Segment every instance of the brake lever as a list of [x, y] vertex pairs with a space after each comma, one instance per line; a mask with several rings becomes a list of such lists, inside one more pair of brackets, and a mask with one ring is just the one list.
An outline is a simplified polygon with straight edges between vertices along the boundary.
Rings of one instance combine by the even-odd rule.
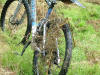
[[72, 2], [79, 6], [83, 8], [87, 8], [81, 4], [78, 0], [71, 0]]

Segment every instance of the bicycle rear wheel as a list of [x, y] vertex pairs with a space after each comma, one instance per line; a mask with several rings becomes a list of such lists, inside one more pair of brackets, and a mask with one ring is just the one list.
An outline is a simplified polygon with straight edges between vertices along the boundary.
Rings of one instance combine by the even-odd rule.
[[15, 14], [15, 11], [18, 6], [18, 4], [20, 0], [7, 0], [3, 8], [1, 15], [1, 29], [7, 33], [12, 39], [17, 40], [17, 45], [20, 41], [22, 44], [25, 44], [30, 35], [31, 31], [31, 16], [29, 6], [27, 1], [26, 0], [22, 0], [22, 2], [21, 2], [19, 10], [16, 12], [16, 16], [15, 16], [14, 20], [12, 19]]
[[[72, 41], [71, 32], [69, 28], [69, 26], [70, 25], [66, 24], [60, 26], [56, 26], [54, 23], [52, 26], [51, 22], [47, 31], [46, 45], [45, 52], [45, 56], [44, 56], [40, 53], [37, 51], [34, 52], [33, 63], [33, 69], [34, 75], [49, 75], [47, 74], [56, 75], [66, 75], [66, 74], [68, 71], [68, 67], [69, 67], [72, 54]], [[57, 55], [57, 48], [59, 48], [59, 56], [60, 62], [58, 63], [55, 62], [58, 56]], [[42, 45], [38, 46], [41, 47], [41, 46]], [[56, 40], [57, 38], [57, 42]], [[42, 48], [41, 49], [42, 51]]]

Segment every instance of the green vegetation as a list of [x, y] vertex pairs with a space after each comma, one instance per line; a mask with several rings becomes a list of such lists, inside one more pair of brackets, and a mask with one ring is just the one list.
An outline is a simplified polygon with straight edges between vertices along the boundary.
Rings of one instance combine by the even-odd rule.
[[0, 4], [3, 3], [5, 3], [6, 0], [0, 0]]
[[71, 66], [70, 66], [68, 75], [99, 75], [100, 73], [100, 71], [97, 69], [100, 69], [100, 62], [99, 64], [100, 60], [100, 34], [99, 36], [100, 32], [100, 5], [93, 4], [89, 3], [85, 3], [83, 4], [87, 7], [85, 9], [78, 7], [73, 6], [69, 6], [69, 8], [65, 9], [66, 8], [61, 8], [61, 9], [60, 13], [64, 15], [65, 18], [69, 18], [70, 20], [71, 28], [73, 32], [74, 43], [75, 43], [73, 51], [72, 58]]
[[[86, 7], [87, 8], [83, 8], [75, 6], [75, 5], [67, 7], [62, 7], [60, 11], [59, 12], [61, 15], [62, 13], [64, 17], [69, 19], [69, 20], [73, 34], [73, 40], [74, 38], [73, 47], [73, 51], [71, 65], [69, 69], [68, 75], [99, 75], [100, 73], [100, 5], [88, 3], [83, 3]], [[23, 47], [21, 46], [16, 46], [15, 44], [17, 41], [17, 39], [15, 40], [7, 35], [6, 34], [8, 33], [1, 33], [4, 34], [6, 42], [9, 44], [10, 48], [3, 56], [2, 61], [2, 65], [5, 67], [7, 67], [14, 71], [16, 71], [18, 75], [31, 75], [32, 73], [32, 62], [33, 52], [30, 47], [29, 47], [25, 53], [22, 57], [17, 55], [17, 56], [11, 53], [14, 51], [18, 51], [20, 53]]]

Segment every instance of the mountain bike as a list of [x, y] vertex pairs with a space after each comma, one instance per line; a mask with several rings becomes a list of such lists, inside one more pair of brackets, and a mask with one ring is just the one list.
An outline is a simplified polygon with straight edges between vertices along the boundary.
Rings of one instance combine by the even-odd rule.
[[[3, 31], [9, 31], [10, 35], [9, 33], [10, 36], [13, 35], [13, 31], [11, 30], [15, 30], [15, 32], [19, 31], [14, 29], [19, 29], [21, 28], [23, 32], [22, 33], [20, 32], [16, 33], [16, 35], [19, 34], [22, 38], [21, 43], [25, 45], [22, 51], [21, 56], [23, 55], [27, 47], [31, 44], [34, 50], [33, 63], [33, 75], [66, 75], [66, 74], [68, 71], [68, 67], [69, 67], [72, 54], [72, 38], [70, 29], [68, 24], [65, 23], [59, 23], [60, 21], [61, 22], [61, 19], [50, 20], [49, 18], [53, 9], [55, 5], [56, 4], [57, 4], [55, 0], [46, 0], [46, 3], [49, 5], [48, 10], [44, 18], [43, 16], [37, 23], [36, 14], [36, 0], [7, 0], [7, 1], [4, 6], [1, 15], [1, 27]], [[35, 36], [32, 32], [32, 37], [32, 41], [27, 41], [27, 39], [29, 39], [31, 31], [31, 28], [33, 33], [34, 29], [34, 27], [32, 27], [36, 25], [37, 26]], [[76, 3], [78, 5], [84, 7], [76, 0], [72, 0], [72, 2]], [[12, 5], [14, 8], [8, 8]], [[23, 30], [23, 26], [27, 28], [25, 28]], [[13, 38], [18, 38], [17, 36]], [[11, 4], [16, 3], [13, 5]], [[8, 11], [8, 15], [7, 13]], [[11, 12], [11, 16], [10, 14]], [[25, 34], [24, 32], [25, 30]], [[23, 37], [24, 35], [24, 39]]]

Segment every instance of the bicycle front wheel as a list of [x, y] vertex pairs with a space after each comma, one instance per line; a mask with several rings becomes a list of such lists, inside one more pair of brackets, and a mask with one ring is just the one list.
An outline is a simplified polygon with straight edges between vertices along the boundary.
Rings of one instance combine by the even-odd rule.
[[1, 29], [7, 33], [12, 39], [17, 40], [17, 44], [20, 42], [24, 44], [25, 44], [30, 35], [31, 31], [31, 16], [29, 6], [27, 1], [26, 0], [22, 0], [23, 1], [21, 2], [18, 1], [22, 1], [20, 0], [7, 0], [3, 8], [1, 15]]
[[[45, 52], [45, 56], [44, 56], [40, 53], [37, 51], [34, 52], [33, 63], [33, 69], [34, 75], [49, 75], [47, 74], [54, 75], [66, 75], [66, 74], [68, 71], [68, 67], [69, 67], [72, 54], [72, 41], [71, 32], [69, 28], [69, 25], [67, 24], [63, 24], [65, 25], [58, 26], [54, 24], [49, 24], [46, 37], [46, 45]], [[41, 46], [42, 45], [38, 46], [41, 47]], [[42, 51], [42, 48], [41, 49]]]

